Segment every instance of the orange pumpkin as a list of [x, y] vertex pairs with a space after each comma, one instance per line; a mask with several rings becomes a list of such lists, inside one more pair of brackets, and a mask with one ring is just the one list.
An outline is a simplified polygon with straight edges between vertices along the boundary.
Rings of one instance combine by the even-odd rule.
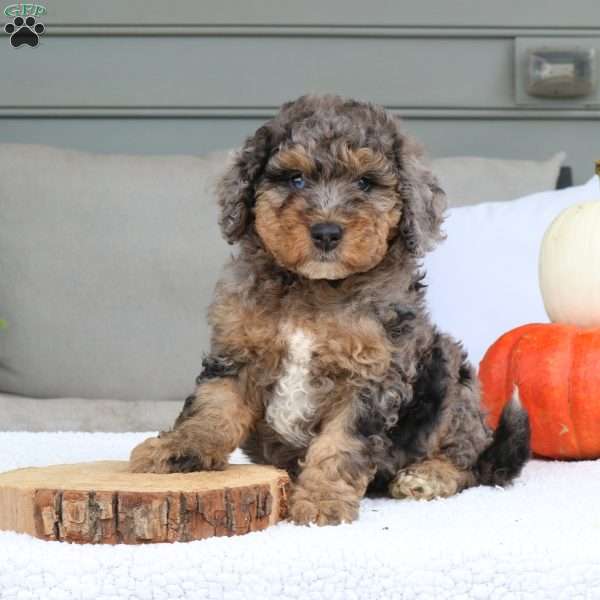
[[483, 402], [489, 413], [488, 419], [491, 426], [496, 427], [503, 407], [512, 394], [514, 384], [518, 387], [520, 398], [530, 417], [532, 436], [532, 449], [535, 454], [549, 458], [590, 459], [600, 457], [600, 328], [585, 329], [570, 325], [554, 323], [550, 324], [528, 324], [512, 330], [502, 336], [489, 348], [480, 364], [479, 375], [482, 387]]

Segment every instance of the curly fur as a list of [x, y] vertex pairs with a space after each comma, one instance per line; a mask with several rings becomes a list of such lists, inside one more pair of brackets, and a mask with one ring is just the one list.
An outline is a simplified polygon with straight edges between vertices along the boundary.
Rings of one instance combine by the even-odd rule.
[[289, 336], [288, 355], [284, 361], [282, 373], [276, 385], [267, 407], [265, 417], [267, 424], [291, 445], [297, 447], [306, 447], [313, 434], [311, 427], [318, 409], [314, 401], [309, 379], [312, 350], [312, 338], [301, 330], [296, 330]]
[[[230, 450], [240, 444], [253, 460], [286, 468], [296, 480], [290, 500], [290, 518], [299, 523], [336, 523], [356, 519], [360, 498], [369, 490], [398, 497], [425, 498], [450, 495], [477, 483], [506, 484], [518, 474], [529, 454], [528, 417], [516, 402], [510, 405], [495, 436], [485, 423], [480, 407], [477, 378], [459, 343], [434, 328], [427, 313], [419, 260], [441, 240], [446, 197], [424, 160], [421, 147], [403, 132], [399, 120], [379, 106], [331, 96], [307, 96], [283, 105], [279, 114], [248, 138], [219, 184], [220, 224], [225, 239], [240, 246], [218, 284], [209, 315], [213, 333], [211, 349], [194, 395], [189, 397], [173, 429], [141, 444], [131, 453], [132, 470], [164, 472], [223, 467]], [[334, 221], [344, 234], [336, 247], [323, 251], [311, 239], [311, 225]]]

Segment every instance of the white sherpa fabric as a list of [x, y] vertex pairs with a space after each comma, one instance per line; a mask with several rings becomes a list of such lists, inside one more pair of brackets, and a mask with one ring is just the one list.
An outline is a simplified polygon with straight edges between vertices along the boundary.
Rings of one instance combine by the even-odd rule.
[[[0, 599], [80, 600], [272, 599], [404, 599], [592, 600], [600, 597], [600, 461], [566, 463], [534, 461], [527, 466], [522, 477], [509, 489], [475, 488], [449, 499], [425, 502], [371, 499], [363, 500], [359, 522], [335, 527], [297, 527], [284, 522], [266, 531], [233, 538], [215, 538], [198, 542], [136, 546], [84, 546], [38, 540], [22, 534], [0, 531]], [[65, 433], [0, 433], [0, 471], [34, 465], [104, 459], [125, 459], [131, 447], [151, 434]], [[244, 460], [238, 453], [233, 459]]]

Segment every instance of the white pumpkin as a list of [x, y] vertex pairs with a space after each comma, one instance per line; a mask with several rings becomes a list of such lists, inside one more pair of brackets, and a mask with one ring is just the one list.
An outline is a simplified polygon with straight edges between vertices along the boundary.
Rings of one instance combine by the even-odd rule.
[[575, 325], [582, 327], [600, 327], [600, 201], [575, 205], [563, 211], [552, 223], [545, 233], [541, 247], [539, 263], [539, 282], [546, 311], [551, 321]]

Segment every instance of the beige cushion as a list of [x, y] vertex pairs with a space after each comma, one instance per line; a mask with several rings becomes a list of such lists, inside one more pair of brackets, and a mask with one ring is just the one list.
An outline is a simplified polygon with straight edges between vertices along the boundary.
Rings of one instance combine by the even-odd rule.
[[488, 202], [505, 201], [544, 191], [555, 189], [561, 167], [566, 155], [562, 151], [545, 161], [492, 159], [476, 157], [451, 157], [432, 160], [433, 169], [448, 197], [449, 206], [460, 206]]
[[111, 432], [148, 431], [161, 431], [171, 426], [181, 409], [183, 403], [164, 400], [140, 401], [129, 401], [77, 398], [40, 399], [0, 393], [0, 431], [100, 431]]
[[216, 207], [211, 189], [216, 172], [223, 168], [224, 153], [212, 157], [100, 155], [33, 145], [0, 144], [0, 316], [7, 321], [7, 328], [0, 332], [0, 391], [36, 397], [69, 397], [132, 400], [182, 400], [192, 391], [208, 341], [206, 311], [220, 268], [231, 251], [218, 232]]
[[[123, 412], [123, 404], [106, 404], [105, 399], [140, 401], [175, 400], [180, 402], [193, 388], [203, 355], [210, 346], [205, 314], [219, 273], [231, 250], [219, 234], [213, 188], [216, 177], [224, 168], [227, 151], [205, 156], [135, 156], [103, 155], [32, 145], [0, 144], [0, 315], [9, 325], [0, 332], [0, 392], [43, 398], [103, 399], [95, 408], [102, 413], [102, 428], [148, 428], [148, 403]], [[563, 154], [545, 162], [455, 158], [435, 161], [434, 168], [456, 204], [476, 200], [496, 200], [523, 195], [523, 188], [553, 188]], [[42, 406], [24, 398], [14, 399], [14, 427], [20, 427], [27, 412], [44, 422], [56, 411], [55, 423], [47, 422], [48, 428], [69, 424], [69, 428], [90, 428], [90, 416], [81, 412], [81, 401], [55, 402]], [[4, 414], [3, 428], [11, 428], [11, 419]]]

